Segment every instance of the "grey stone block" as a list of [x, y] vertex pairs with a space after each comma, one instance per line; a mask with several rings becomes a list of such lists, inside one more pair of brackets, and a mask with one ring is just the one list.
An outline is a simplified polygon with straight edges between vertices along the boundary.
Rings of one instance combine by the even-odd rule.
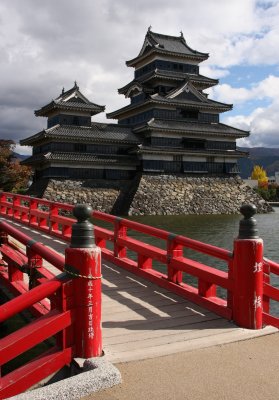
[[10, 398], [10, 399], [19, 400], [77, 400], [84, 396], [114, 386], [122, 382], [120, 371], [103, 357], [101, 358], [93, 358], [85, 360], [81, 373], [72, 377], [60, 381], [44, 387], [30, 391], [24, 393]]

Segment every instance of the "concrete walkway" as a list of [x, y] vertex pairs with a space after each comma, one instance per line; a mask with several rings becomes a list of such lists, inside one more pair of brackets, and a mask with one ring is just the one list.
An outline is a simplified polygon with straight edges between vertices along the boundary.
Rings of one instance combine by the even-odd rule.
[[123, 384], [82, 398], [82, 400], [148, 400], [153, 399], [170, 400], [275, 400], [279, 399], [279, 332], [264, 337], [192, 351], [144, 360], [118, 364], [116, 365], [122, 374]]

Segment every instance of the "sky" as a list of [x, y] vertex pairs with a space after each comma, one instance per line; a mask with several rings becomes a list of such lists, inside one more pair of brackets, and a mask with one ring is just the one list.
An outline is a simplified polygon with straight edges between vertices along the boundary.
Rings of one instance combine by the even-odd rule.
[[[182, 32], [189, 46], [210, 56], [208, 60], [200, 64], [200, 73], [206, 76], [219, 79], [219, 85], [206, 91], [211, 99], [235, 105], [232, 111], [221, 114], [221, 122], [251, 132], [250, 137], [238, 141], [238, 145], [252, 147], [279, 147], [279, 0], [136, 0], [23, 0], [0, 0], [0, 73], [1, 79], [0, 102], [0, 139], [12, 139], [17, 142], [46, 128], [46, 118], [34, 116], [34, 111], [59, 96], [63, 87], [68, 91], [76, 80], [82, 93], [93, 102], [106, 106], [106, 112], [111, 112], [130, 103], [116, 90], [132, 80], [134, 70], [125, 65], [125, 61], [137, 56], [143, 43], [148, 27], [152, 25], [152, 31], [177, 36]], [[16, 150], [22, 154], [29, 154], [32, 149], [18, 145]], [[94, 121], [105, 121], [107, 116], [103, 113], [95, 117]]]

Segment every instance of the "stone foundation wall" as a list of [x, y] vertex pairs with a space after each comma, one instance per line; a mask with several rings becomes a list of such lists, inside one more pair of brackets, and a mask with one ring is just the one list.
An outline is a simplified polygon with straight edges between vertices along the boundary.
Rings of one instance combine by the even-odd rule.
[[94, 210], [110, 213], [136, 215], [169, 215], [192, 214], [227, 214], [238, 213], [242, 204], [247, 203], [255, 204], [259, 213], [273, 211], [270, 206], [239, 178], [197, 177], [189, 177], [173, 175], [143, 175], [132, 181], [104, 181], [88, 180], [84, 181], [72, 180], [49, 180], [42, 197], [49, 200], [73, 204], [84, 203], [90, 204]]
[[270, 206], [238, 177], [234, 178], [202, 177], [192, 177], [165, 175], [144, 175], [141, 179], [137, 192], [133, 200], [129, 211], [129, 215], [169, 215], [192, 214], [227, 214], [238, 213], [242, 204], [247, 203], [251, 203], [255, 204], [259, 213], [268, 212], [272, 210]]
[[73, 204], [90, 204], [94, 210], [102, 211], [108, 213], [110, 213], [117, 198], [118, 198], [120, 191], [119, 185], [115, 181], [114, 185], [103, 183], [101, 186], [100, 182], [88, 180], [89, 181], [69, 180], [56, 180], [50, 179], [42, 197], [52, 201]]

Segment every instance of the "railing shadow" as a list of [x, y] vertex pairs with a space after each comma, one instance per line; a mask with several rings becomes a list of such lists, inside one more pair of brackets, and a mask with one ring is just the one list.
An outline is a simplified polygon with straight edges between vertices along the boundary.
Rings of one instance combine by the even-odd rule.
[[[211, 328], [232, 328], [232, 324], [226, 320], [210, 312], [187, 300], [134, 275], [105, 261], [103, 264], [103, 273], [104, 279], [102, 285], [102, 292], [106, 299], [107, 304], [103, 309], [104, 320], [103, 325], [104, 328], [123, 328], [129, 330], [153, 330], [172, 329], [176, 330], [199, 329], [205, 329], [207, 324]], [[121, 310], [116, 303], [123, 305]]]

